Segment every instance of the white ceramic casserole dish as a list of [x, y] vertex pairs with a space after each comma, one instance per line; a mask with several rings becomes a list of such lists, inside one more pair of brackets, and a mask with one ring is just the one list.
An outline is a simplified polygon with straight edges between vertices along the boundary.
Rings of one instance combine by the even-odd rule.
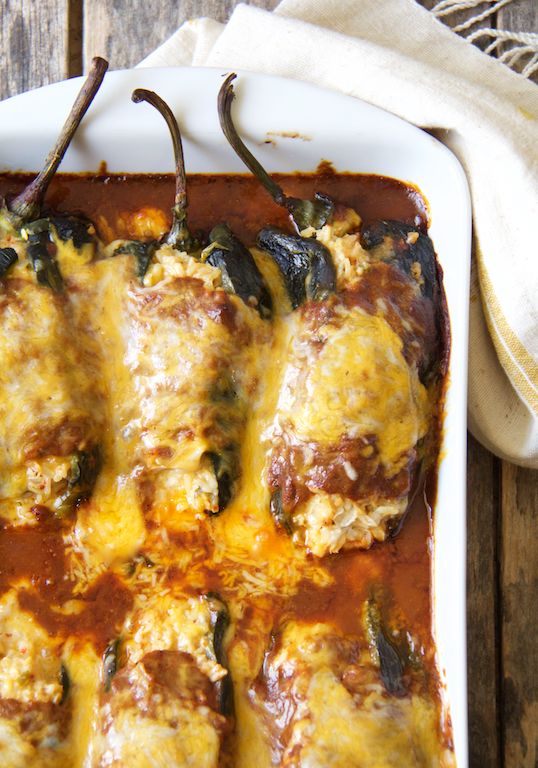
[[[434, 514], [434, 616], [438, 661], [444, 682], [451, 719], [458, 768], [467, 768], [466, 611], [466, 501], [465, 497], [467, 348], [471, 222], [470, 201], [466, 179], [456, 158], [433, 137], [388, 113], [355, 99], [295, 81], [243, 72], [237, 82], [236, 124], [242, 136], [256, 145], [256, 155], [270, 172], [314, 171], [322, 159], [330, 161], [336, 170], [390, 176], [417, 185], [429, 203], [431, 219], [430, 233], [443, 269], [452, 339], [436, 510]], [[95, 171], [104, 160], [110, 172], [172, 172], [170, 140], [155, 110], [137, 108], [129, 99], [135, 86], [154, 89], [171, 105], [182, 127], [188, 173], [246, 172], [223, 137], [217, 120], [216, 99], [224, 71], [216, 69], [169, 68], [121, 71], [109, 73], [62, 164], [61, 172]], [[34, 171], [40, 168], [82, 83], [79, 77], [0, 102], [0, 171]], [[264, 143], [269, 132], [273, 141]]]

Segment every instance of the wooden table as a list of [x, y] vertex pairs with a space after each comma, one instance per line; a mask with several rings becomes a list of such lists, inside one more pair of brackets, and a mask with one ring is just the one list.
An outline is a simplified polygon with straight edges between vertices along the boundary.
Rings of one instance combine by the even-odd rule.
[[[498, 460], [469, 436], [468, 447], [468, 617], [470, 762], [472, 768], [536, 768], [538, 764], [538, 620], [536, 588], [538, 584], [538, 540], [536, 536], [538, 505], [538, 474]], [[207, 15], [225, 22], [236, 4], [235, 0], [161, 0], [155, 4], [140, 0], [42, 0], [33, 4], [24, 0], [0, 0], [2, 15], [1, 36], [0, 99], [35, 87], [80, 74], [93, 55], [105, 56], [113, 69], [133, 66], [173, 32], [188, 17]], [[538, 0], [517, 0], [494, 16], [491, 26], [538, 31]], [[271, 9], [276, 5], [276, 0], [257, 0], [252, 4]], [[433, 0], [421, 0], [426, 7], [433, 7]]]

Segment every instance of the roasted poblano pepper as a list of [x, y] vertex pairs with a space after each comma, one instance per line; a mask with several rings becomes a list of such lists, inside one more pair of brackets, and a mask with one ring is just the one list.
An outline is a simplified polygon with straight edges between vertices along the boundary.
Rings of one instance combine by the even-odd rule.
[[[211, 623], [213, 634], [213, 651], [215, 660], [224, 668], [228, 669], [228, 663], [226, 649], [226, 637], [227, 631], [230, 625], [230, 618], [228, 608], [220, 596], [215, 593], [207, 593], [206, 598], [210, 611]], [[220, 713], [228, 717], [233, 716], [234, 712], [233, 682], [229, 671], [227, 675], [216, 683], [219, 709]]]
[[146, 242], [134, 241], [127, 241], [123, 243], [114, 250], [114, 255], [128, 254], [134, 257], [136, 265], [136, 274], [141, 283], [148, 269], [154, 254], [159, 246], [158, 241], [152, 241]]
[[[158, 243], [136, 244], [134, 252], [139, 264], [138, 274], [142, 277], [149, 265], [152, 255], [159, 246], [165, 244], [177, 250], [191, 254], [193, 258], [201, 258], [221, 270], [223, 287], [226, 292], [237, 295], [247, 304], [257, 309], [263, 318], [270, 314], [271, 304], [269, 295], [260, 272], [248, 249], [235, 237], [225, 224], [214, 227], [210, 235], [210, 248], [200, 255], [201, 245], [199, 239], [192, 235], [188, 226], [187, 217], [188, 203], [183, 149], [179, 126], [170, 108], [156, 93], [143, 89], [136, 89], [131, 96], [135, 103], [145, 101], [151, 104], [163, 117], [169, 129], [174, 150], [176, 187], [174, 204], [172, 208], [172, 224], [170, 230]], [[135, 246], [127, 244], [118, 249], [118, 254]]]
[[309, 227], [320, 228], [329, 220], [334, 211], [334, 203], [326, 196], [317, 192], [313, 200], [305, 200], [286, 196], [280, 186], [269, 175], [248, 149], [239, 136], [232, 121], [231, 112], [231, 107], [234, 97], [233, 82], [237, 75], [232, 73], [225, 80], [220, 90], [218, 100], [218, 110], [220, 123], [224, 134], [235, 152], [265, 188], [276, 203], [287, 209], [294, 225], [299, 232]]
[[273, 258], [281, 271], [292, 306], [295, 309], [307, 300], [319, 301], [325, 299], [336, 290], [336, 273], [329, 251], [325, 246], [314, 238], [309, 238], [288, 234], [272, 227], [268, 227], [261, 230], [257, 239], [258, 245]]
[[[293, 236], [271, 227], [262, 230], [258, 237], [258, 245], [274, 259], [282, 273], [294, 309], [306, 300], [324, 298], [336, 289], [335, 271], [329, 251], [312, 236], [307, 237]], [[398, 221], [378, 221], [364, 228], [361, 233], [361, 241], [364, 248], [381, 259], [397, 266], [408, 275], [417, 280], [417, 264], [421, 267], [419, 281], [423, 295], [438, 305], [440, 298], [440, 282], [435, 254], [431, 240], [425, 233], [418, 232], [416, 227]], [[335, 205], [326, 195], [316, 194], [314, 200], [303, 200], [287, 197], [280, 186], [269, 175], [241, 140], [233, 123], [231, 109], [234, 93], [232, 83], [236, 76], [232, 74], [227, 77], [219, 93], [219, 116], [222, 130], [233, 149], [269, 193], [275, 202], [288, 210], [293, 224], [299, 233], [307, 229], [316, 230], [330, 222], [335, 212]]]
[[[45, 194], [76, 130], [99, 88], [108, 65], [103, 59], [95, 59], [90, 72], [71, 110], [60, 136], [43, 169], [19, 195], [3, 204], [0, 213], [0, 226], [10, 247], [0, 248], [0, 277], [4, 277], [3, 321], [5, 334], [0, 357], [10, 363], [1, 365], [3, 393], [16, 389], [19, 407], [14, 417], [4, 402], [1, 406], [4, 434], [0, 459], [0, 506], [3, 516], [18, 523], [32, 519], [32, 506], [47, 507], [59, 516], [67, 515], [77, 503], [90, 495], [99, 469], [99, 453], [94, 432], [93, 398], [80, 382], [78, 373], [81, 357], [71, 342], [72, 309], [55, 256], [60, 244], [70, 241], [77, 252], [93, 239], [93, 226], [87, 221], [71, 216], [44, 217], [42, 211]], [[16, 248], [25, 252], [36, 279], [10, 280], [9, 270], [18, 259]], [[9, 311], [9, 306], [17, 306], [17, 312]]]
[[63, 290], [63, 280], [52, 251], [54, 233], [62, 240], [72, 239], [75, 248], [79, 248], [84, 242], [88, 242], [88, 223], [79, 221], [73, 216], [64, 217], [42, 218], [41, 213], [46, 192], [62, 160], [79, 125], [92, 102], [103, 80], [108, 64], [104, 59], [95, 58], [87, 78], [71, 110], [54, 147], [47, 158], [43, 169], [23, 191], [13, 199], [4, 203], [0, 212], [0, 218], [5, 226], [19, 233], [27, 243], [28, 260], [35, 271], [38, 282], [57, 292]]
[[364, 611], [364, 619], [365, 631], [374, 663], [379, 666], [380, 675], [387, 692], [394, 695], [404, 695], [406, 691], [402, 679], [404, 671], [404, 665], [397, 649], [388, 637], [386, 628], [383, 624], [379, 607], [375, 599], [371, 598], [365, 602]]
[[64, 704], [68, 698], [71, 687], [71, 682], [69, 674], [66, 666], [62, 663], [60, 670], [60, 684], [62, 688], [62, 693], [60, 701], [60, 704]]
[[407, 668], [405, 677], [383, 630], [375, 629], [376, 648], [375, 654], [366, 647], [359, 636], [344, 634], [336, 622], [306, 621], [290, 617], [273, 632], [258, 673], [248, 691], [250, 703], [271, 748], [270, 763], [285, 768], [349, 768], [353, 766], [397, 766], [401, 768], [443, 764], [439, 757], [442, 748], [432, 735], [437, 733], [439, 726], [438, 704], [430, 693], [426, 680]]
[[108, 645], [102, 658], [101, 684], [94, 751], [97, 764], [108, 761], [118, 765], [156, 765], [216, 768], [222, 764], [224, 743], [233, 723], [233, 697], [225, 650], [229, 618], [226, 606], [218, 595], [211, 593], [188, 598], [157, 595], [149, 596], [131, 616], [129, 632]]
[[[189, 227], [187, 187], [181, 136], [177, 121], [167, 104], [155, 93], [138, 88], [131, 96], [135, 102], [149, 102], [162, 116], [170, 132], [175, 158], [176, 183], [171, 230], [160, 239], [145, 243], [130, 241], [120, 245], [114, 253], [133, 253], [138, 261], [138, 276], [147, 288], [161, 293], [160, 281], [163, 273], [176, 282], [167, 288], [166, 306], [170, 309], [170, 325], [155, 317], [157, 335], [151, 338], [151, 344], [168, 345], [168, 332], [181, 334], [186, 359], [190, 360], [190, 347], [203, 351], [194, 364], [181, 365], [181, 355], [167, 357], [167, 382], [171, 382], [162, 397], [168, 398], [165, 417], [156, 421], [154, 410], [143, 425], [147, 433], [151, 430], [151, 440], [160, 446], [166, 445], [167, 458], [157, 462], [146, 454], [144, 459], [155, 488], [164, 482], [166, 472], [177, 472], [177, 485], [200, 489], [194, 500], [197, 511], [202, 503], [207, 514], [220, 514], [230, 501], [239, 472], [240, 430], [245, 420], [244, 370], [239, 358], [244, 351], [235, 347], [234, 334], [244, 332], [247, 339], [262, 326], [259, 319], [269, 317], [271, 310], [270, 296], [253, 256], [224, 223], [214, 227], [209, 238], [210, 242], [203, 250], [200, 238], [193, 235]], [[193, 399], [203, 404], [198, 411], [190, 408], [188, 416], [184, 417], [185, 394], [180, 397], [175, 393], [193, 387]], [[193, 433], [187, 440], [177, 436], [178, 419], [185, 418]], [[137, 354], [142, 354], [146, 333], [139, 338]], [[175, 421], [163, 424], [170, 411], [175, 414]], [[145, 303], [141, 312], [151, 313], [152, 305]], [[190, 365], [189, 383], [184, 380], [184, 372]], [[140, 388], [145, 390], [148, 380], [140, 380]], [[197, 469], [192, 457], [194, 451], [199, 461]], [[145, 327], [146, 331], [154, 319], [152, 315]], [[184, 502], [180, 500], [176, 509], [181, 510]], [[208, 481], [208, 471], [214, 476]], [[189, 452], [188, 460], [181, 458]]]
[[[363, 247], [374, 254], [379, 253], [380, 259], [391, 263], [395, 263], [407, 274], [412, 277], [418, 277], [421, 290], [424, 296], [435, 303], [439, 302], [439, 282], [438, 271], [434, 248], [431, 239], [425, 234], [417, 230], [415, 226], [396, 221], [379, 221], [362, 229], [361, 234], [361, 240]], [[420, 269], [417, 276], [417, 264]]]
[[49, 253], [50, 239], [50, 225], [48, 219], [39, 219], [24, 225], [21, 229], [21, 234], [27, 242], [26, 252], [30, 263], [36, 275], [37, 282], [48, 287], [55, 292], [63, 291], [63, 280], [54, 257]]
[[[431, 241], [421, 229], [397, 222], [378, 222], [362, 229], [360, 215], [321, 196], [305, 201], [289, 198], [252, 155], [238, 135], [231, 116], [234, 74], [227, 78], [219, 93], [219, 114], [222, 131], [237, 154], [268, 191], [276, 203], [287, 210], [298, 235], [267, 226], [258, 233], [257, 244], [277, 264], [294, 313], [293, 338], [287, 349], [287, 358], [268, 452], [267, 475], [273, 517], [297, 542], [319, 556], [352, 547], [368, 548], [376, 540], [383, 541], [406, 511], [423, 456], [422, 442], [428, 431], [427, 387], [435, 380], [440, 354], [442, 292], [439, 271]], [[396, 422], [399, 436], [390, 446], [387, 437]]]
[[95, 229], [93, 223], [82, 217], [68, 215], [63, 216], [54, 216], [50, 218], [50, 222], [59, 240], [63, 242], [71, 242], [75, 249], [80, 249], [85, 245], [94, 242]]
[[207, 249], [206, 261], [221, 271], [223, 287], [229, 293], [234, 293], [241, 297], [245, 303], [256, 308], [262, 318], [267, 318], [271, 316], [272, 302], [263, 278], [256, 265], [251, 253], [233, 233], [226, 224], [220, 224], [212, 229], [209, 236], [211, 247]]
[[[280, 270], [293, 308], [297, 307], [307, 299], [320, 300], [327, 297], [336, 287], [335, 269], [329, 252], [325, 246], [312, 237], [304, 237], [299, 234], [291, 235], [273, 227], [268, 227], [259, 232], [258, 245], [273, 258]], [[236, 74], [230, 74], [219, 91], [218, 107], [220, 123], [225, 136], [236, 153], [266, 189], [277, 204], [283, 207], [289, 212], [291, 220], [298, 233], [308, 228], [319, 229], [330, 220], [334, 212], [334, 203], [323, 194], [316, 194], [313, 200], [304, 200], [286, 196], [281, 188], [270, 176], [247, 148], [239, 136], [232, 120], [231, 107], [234, 96], [233, 84]]]
[[52, 505], [53, 510], [60, 515], [67, 514], [76, 504], [87, 499], [91, 495], [101, 464], [101, 457], [99, 447], [95, 446], [87, 451], [78, 451], [71, 458], [71, 470], [67, 478], [66, 488], [56, 499]]
[[0, 248], [0, 279], [6, 273], [13, 264], [15, 264], [18, 259], [17, 253], [14, 248], [9, 247]]

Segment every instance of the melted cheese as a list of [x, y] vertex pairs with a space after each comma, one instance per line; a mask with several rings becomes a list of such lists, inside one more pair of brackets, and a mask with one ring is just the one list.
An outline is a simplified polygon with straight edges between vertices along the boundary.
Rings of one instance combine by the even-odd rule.
[[189, 653], [196, 661], [199, 668], [213, 683], [225, 677], [228, 671], [216, 661], [213, 648], [213, 633], [208, 603], [203, 597], [191, 598], [176, 598], [168, 594], [164, 596], [156, 596], [148, 603], [144, 601], [135, 612], [128, 628], [130, 638], [124, 647], [129, 659], [133, 663], [140, 661], [146, 653], [154, 651], [178, 651]]
[[[127, 675], [128, 684], [114, 688], [101, 706], [99, 724], [95, 733], [93, 749], [97, 766], [177, 767], [218, 768], [224, 719], [203, 702], [201, 696], [181, 686], [186, 680], [179, 675], [180, 688], [176, 691], [175, 662], [180, 663], [179, 653], [188, 655], [183, 657], [194, 661], [202, 674], [214, 683], [229, 673], [214, 660], [213, 633], [208, 604], [203, 598], [176, 598], [169, 595], [155, 598], [149, 604], [140, 604], [126, 630], [130, 637], [123, 649], [126, 658], [123, 675]], [[166, 680], [154, 679], [146, 661], [148, 654], [169, 652]]]
[[166, 708], [162, 703], [154, 704], [155, 717], [144, 717], [140, 711], [124, 704], [108, 729], [106, 743], [95, 765], [104, 768], [175, 768], [218, 768], [219, 763], [220, 741], [217, 733], [208, 721], [202, 707], [184, 711], [178, 705]]
[[19, 609], [15, 593], [9, 592], [0, 600], [0, 698], [13, 699], [26, 704], [45, 702], [59, 703], [62, 696], [62, 688], [60, 682], [60, 659], [58, 651], [59, 642], [51, 637], [35, 622], [31, 616]]
[[[28, 454], [40, 453], [39, 432], [46, 433], [59, 428], [67, 418], [75, 422], [88, 418], [88, 412], [84, 396], [88, 390], [88, 381], [84, 371], [79, 369], [77, 352], [69, 342], [70, 329], [61, 304], [48, 289], [25, 280], [12, 287], [9, 282], [0, 296], [0, 320], [2, 327], [0, 350], [0, 417], [3, 427], [0, 442], [0, 465], [4, 472], [10, 472], [25, 461]], [[88, 436], [83, 436], [81, 446], [88, 442]]]
[[93, 742], [98, 716], [98, 698], [100, 686], [100, 676], [101, 660], [91, 645], [68, 642], [64, 651], [64, 657], [71, 683], [69, 694], [72, 705], [72, 726], [70, 734], [70, 757], [69, 768], [88, 768], [92, 764], [93, 752]]
[[154, 258], [145, 275], [143, 282], [145, 286], [149, 287], [164, 283], [163, 282], [185, 277], [194, 278], [202, 281], [205, 287], [211, 290], [222, 288], [222, 276], [220, 270], [207, 263], [198, 260], [184, 252], [180, 252], [168, 245], [164, 245], [155, 253]]
[[[38, 285], [34, 274], [28, 265], [23, 243], [11, 234], [1, 242], [16, 249], [20, 259], [0, 284], [0, 323], [3, 331], [0, 340], [0, 422], [2, 426], [0, 437], [0, 514], [14, 523], [35, 523], [32, 505], [41, 504], [53, 507], [64, 491], [71, 472], [74, 454], [92, 449], [97, 442], [101, 423], [100, 405], [102, 394], [93, 384], [96, 369], [87, 363], [92, 355], [83, 333], [77, 344], [73, 339], [77, 321], [74, 307], [77, 297], [54, 294], [48, 287]], [[62, 244], [60, 249], [66, 259], [79, 265], [85, 260], [72, 246]]]
[[34, 619], [19, 608], [15, 590], [4, 595], [0, 601], [0, 699], [9, 701], [7, 711], [0, 709], [0, 753], [3, 765], [13, 768], [48, 768], [56, 765], [62, 768], [70, 766], [69, 743], [62, 740], [60, 708], [68, 705], [61, 704], [62, 688], [60, 681], [61, 655], [61, 643], [58, 639], [49, 637]]
[[[403, 360], [400, 341], [383, 320], [355, 311], [340, 326], [328, 327], [321, 354], [310, 358], [303, 341], [299, 312], [292, 312], [275, 264], [256, 248], [253, 254], [268, 283], [278, 309], [270, 325], [235, 297], [229, 297], [245, 340], [195, 306], [182, 315], [180, 281], [196, 279], [208, 291], [222, 291], [218, 270], [164, 246], [157, 252], [141, 286], [129, 255], [109, 257], [118, 243], [105, 248], [88, 245], [79, 253], [70, 244], [56, 241], [58, 262], [69, 286], [62, 301], [37, 284], [22, 255], [3, 284], [20, 279], [21, 313], [1, 288], [0, 302], [11, 337], [0, 340], [0, 419], [7, 426], [0, 441], [0, 475], [3, 496], [30, 495], [44, 503], [66, 476], [66, 456], [46, 455], [28, 462], [20, 459], [23, 436], [39, 415], [45, 433], [56, 420], [82, 415], [89, 423], [86, 440], [98, 440], [104, 463], [90, 500], [78, 508], [71, 542], [87, 582], [109, 567], [120, 570], [142, 549], [153, 547], [164, 565], [177, 569], [196, 595], [177, 595], [163, 582], [132, 582], [136, 605], [121, 631], [122, 665], [128, 685], [104, 701], [101, 659], [90, 646], [53, 640], [19, 610], [20, 634], [7, 623], [14, 641], [0, 640], [0, 695], [55, 702], [61, 694], [57, 672], [62, 661], [70, 673], [72, 718], [68, 742], [49, 754], [32, 747], [13, 723], [0, 718], [0, 752], [10, 766], [191, 766], [210, 768], [218, 765], [224, 722], [205, 705], [162, 693], [143, 665], [147, 654], [166, 652], [191, 656], [199, 672], [213, 683], [227, 674], [214, 657], [207, 604], [199, 595], [208, 590], [208, 568], [236, 598], [230, 607], [234, 625], [241, 619], [242, 606], [255, 597], [257, 611], [272, 603], [268, 596], [292, 596], [303, 578], [323, 586], [332, 580], [322, 562], [310, 559], [304, 547], [319, 554], [340, 549], [347, 539], [364, 540], [364, 547], [384, 535], [386, 519], [402, 513], [405, 502], [361, 507], [336, 494], [316, 494], [301, 511], [300, 527], [312, 536], [292, 539], [276, 532], [270, 513], [266, 469], [271, 440], [285, 423], [302, 440], [329, 444], [342, 436], [377, 431], [382, 460], [394, 470], [426, 429], [423, 388]], [[273, 663], [293, 672], [298, 656], [309, 659], [312, 667], [301, 676], [306, 708], [293, 727], [288, 753], [302, 744], [301, 767], [358, 765], [357, 732], [379, 760], [372, 766], [408, 764], [382, 762], [383, 748], [406, 751], [405, 727], [422, 746], [429, 728], [433, 755], [435, 706], [420, 698], [388, 709], [378, 684], [363, 712], [332, 671], [338, 662], [330, 641], [315, 646], [289, 632], [286, 657]], [[236, 688], [237, 737], [233, 747], [236, 768], [270, 768], [271, 758], [262, 725], [247, 692], [261, 665], [274, 618], [269, 607], [249, 638], [230, 647], [230, 663]], [[340, 288], [356, 279], [368, 260], [351, 231], [358, 221], [351, 216], [345, 224], [334, 223], [316, 235], [333, 253]], [[216, 509], [216, 479], [206, 452], [235, 442], [242, 470], [235, 496], [225, 513], [207, 524], [204, 509]], [[166, 216], [147, 208], [108, 227], [110, 237], [159, 236], [166, 228]], [[208, 560], [199, 561], [202, 544], [171, 545], [167, 530], [212, 538]], [[22, 636], [33, 638], [29, 667], [15, 646]], [[237, 396], [227, 403], [214, 396], [224, 379]], [[20, 502], [13, 520], [27, 521]], [[11, 232], [3, 243], [21, 246]], [[152, 498], [144, 498], [145, 483], [152, 485]], [[385, 735], [395, 721], [393, 742]]]
[[454, 765], [452, 754], [438, 755], [438, 725], [436, 707], [425, 698], [411, 693], [403, 697], [391, 696], [385, 691], [376, 668], [372, 667], [364, 653], [360, 659], [359, 676], [349, 688], [344, 683], [347, 673], [356, 671], [355, 652], [351, 652], [327, 624], [310, 625], [291, 622], [284, 629], [276, 652], [271, 653], [265, 663], [263, 673], [271, 682], [270, 697], [284, 696], [288, 703], [276, 720], [270, 714], [276, 706], [255, 695], [262, 712], [268, 704], [266, 715], [272, 735], [268, 739], [276, 746], [275, 731], [282, 745], [278, 764], [284, 768], [410, 768], [437, 766], [447, 768]]
[[294, 341], [291, 363], [287, 369], [279, 401], [279, 419], [289, 419], [299, 441], [330, 445], [338, 444], [343, 438], [355, 439], [372, 434], [376, 435], [380, 459], [389, 469], [389, 474], [394, 474], [427, 428], [426, 414], [427, 394], [415, 371], [409, 367], [402, 354], [402, 342], [383, 318], [353, 309], [340, 323], [322, 325], [316, 336], [316, 347], [321, 344], [321, 351], [312, 350], [311, 333], [301, 335]]

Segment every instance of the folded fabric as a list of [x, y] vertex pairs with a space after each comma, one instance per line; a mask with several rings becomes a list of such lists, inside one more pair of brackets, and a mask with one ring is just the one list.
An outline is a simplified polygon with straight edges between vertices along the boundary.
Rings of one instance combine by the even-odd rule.
[[239, 4], [226, 26], [207, 18], [187, 22], [163, 45], [142, 62], [141, 66], [206, 65], [230, 69], [241, 68], [299, 79], [344, 92], [388, 110], [417, 125], [442, 129], [441, 139], [460, 158], [469, 179], [473, 204], [474, 250], [470, 304], [469, 385], [469, 428], [487, 448], [501, 457], [524, 466], [538, 467], [538, 241], [535, 229], [538, 225], [538, 87], [460, 38], [412, 0], [283, 0], [273, 13]]

